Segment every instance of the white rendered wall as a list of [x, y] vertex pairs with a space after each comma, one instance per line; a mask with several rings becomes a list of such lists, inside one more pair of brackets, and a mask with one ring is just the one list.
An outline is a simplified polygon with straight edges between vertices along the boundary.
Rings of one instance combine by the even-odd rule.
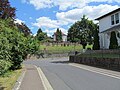
[[[120, 12], [116, 12], [116, 13], [110, 15], [103, 18], [99, 20], [99, 28], [100, 32], [102, 32], [116, 25], [120, 24]], [[114, 25], [111, 25], [111, 16], [117, 13], [118, 13], [119, 13], [119, 23]]]

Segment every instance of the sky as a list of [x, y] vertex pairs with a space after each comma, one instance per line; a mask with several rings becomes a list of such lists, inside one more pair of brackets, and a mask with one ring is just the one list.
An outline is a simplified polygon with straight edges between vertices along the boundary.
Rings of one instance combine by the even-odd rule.
[[67, 32], [71, 25], [75, 23], [77, 21], [81, 19], [83, 15], [86, 15], [86, 17], [95, 22], [98, 22], [94, 20], [96, 19], [95, 18], [99, 17], [107, 13], [120, 7], [120, 0], [9, 0], [11, 6], [16, 8], [16, 22], [20, 23], [22, 22], [26, 24], [31, 30], [34, 35], [36, 34], [38, 29], [41, 28], [43, 32], [45, 32], [49, 35], [47, 36], [52, 36], [54, 32], [55, 32], [57, 28], [61, 28], [60, 29], [63, 33], [67, 34]]

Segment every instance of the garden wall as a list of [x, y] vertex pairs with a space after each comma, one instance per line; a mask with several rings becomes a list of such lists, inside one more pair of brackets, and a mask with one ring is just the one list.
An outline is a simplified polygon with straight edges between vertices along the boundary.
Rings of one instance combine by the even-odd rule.
[[70, 56], [69, 59], [70, 62], [78, 63], [92, 66], [103, 68], [114, 70], [120, 71], [120, 59], [118, 58], [99, 58], [91, 57], [93, 58], [89, 57], [85, 57], [75, 56]]

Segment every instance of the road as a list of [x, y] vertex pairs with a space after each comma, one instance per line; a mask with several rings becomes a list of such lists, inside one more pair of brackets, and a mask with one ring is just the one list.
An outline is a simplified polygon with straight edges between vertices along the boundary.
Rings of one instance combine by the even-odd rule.
[[36, 65], [38, 68], [39, 66], [47, 78], [49, 82], [54, 90], [120, 90], [120, 80], [119, 78], [115, 78], [105, 75], [104, 75], [97, 73], [82, 69], [83, 68], [80, 68], [69, 65], [68, 60], [68, 58], [56, 58], [52, 59], [54, 58], [49, 59], [51, 58], [44, 60], [29, 60], [24, 62], [24, 64], [29, 64]]

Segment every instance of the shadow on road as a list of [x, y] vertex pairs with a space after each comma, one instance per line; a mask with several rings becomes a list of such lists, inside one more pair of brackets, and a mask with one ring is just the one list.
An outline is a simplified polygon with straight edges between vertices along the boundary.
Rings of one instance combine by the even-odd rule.
[[59, 63], [66, 64], [71, 63], [68, 61], [54, 61], [50, 63], [57, 63], [55, 64]]

